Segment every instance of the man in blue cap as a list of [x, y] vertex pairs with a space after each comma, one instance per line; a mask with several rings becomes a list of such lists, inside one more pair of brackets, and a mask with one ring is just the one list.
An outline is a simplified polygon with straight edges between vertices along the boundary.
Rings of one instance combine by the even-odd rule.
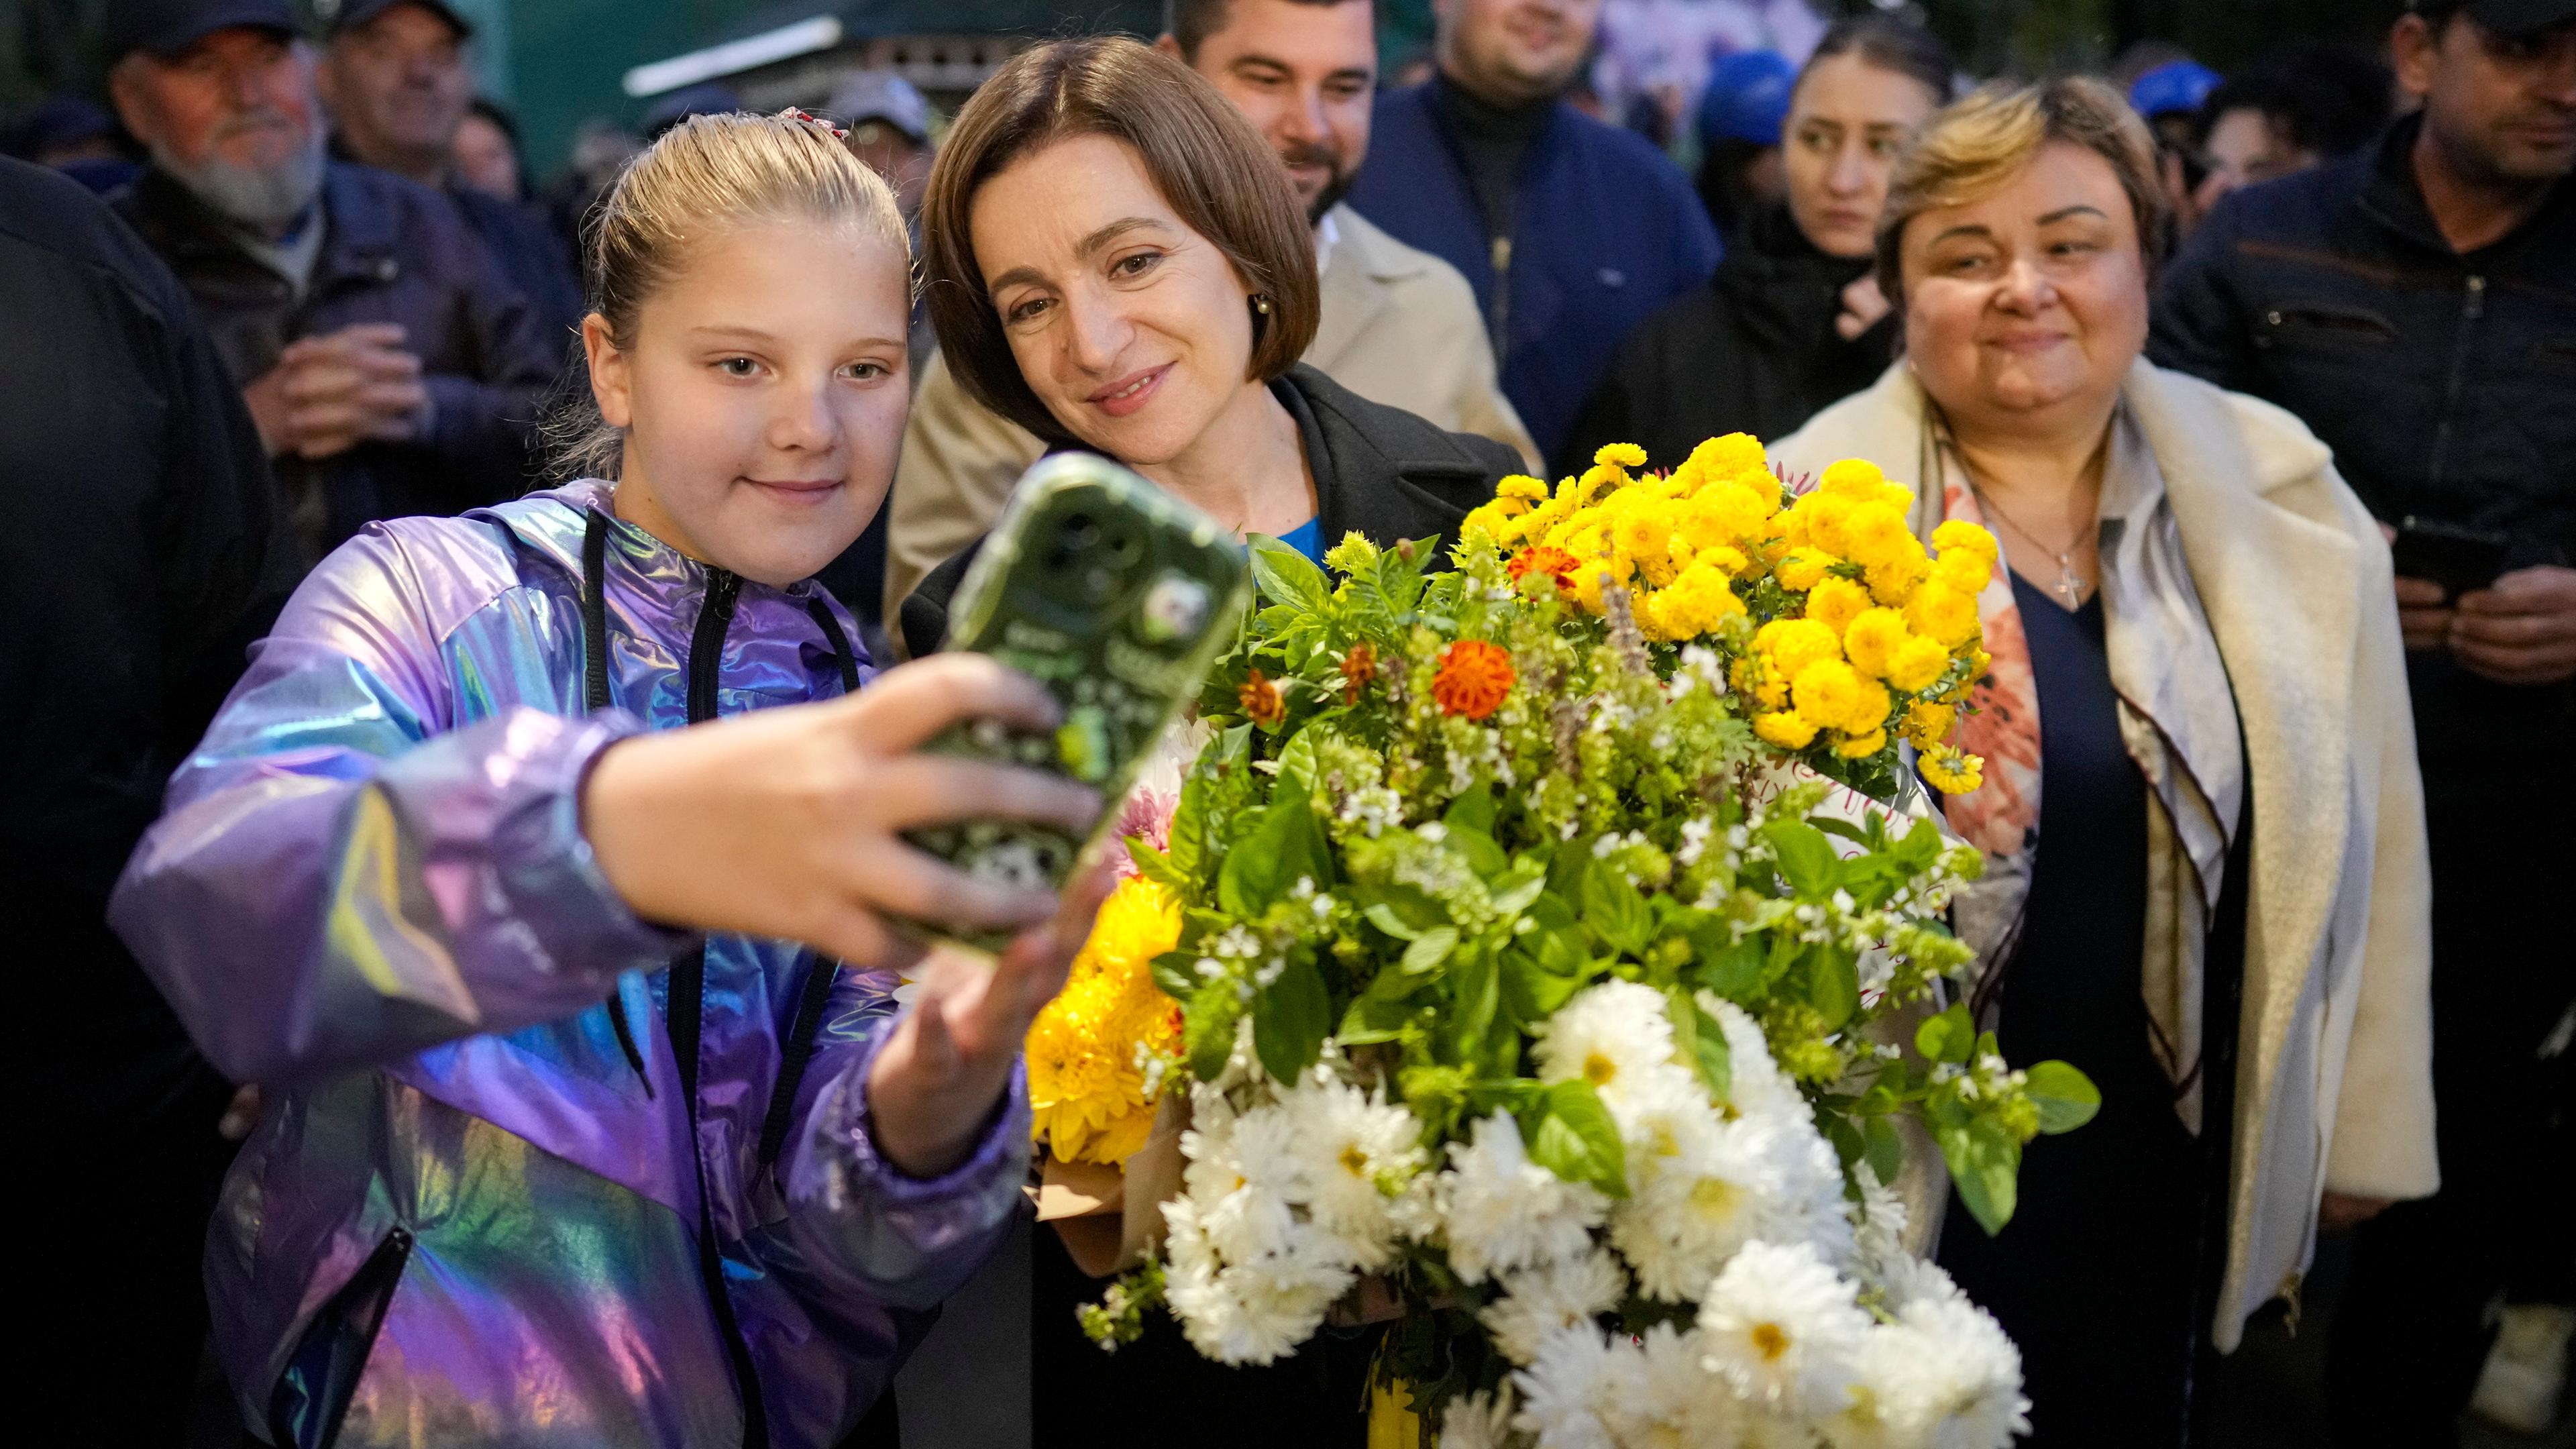
[[274, 460], [292, 535], [308, 563], [377, 517], [452, 512], [516, 494], [525, 486], [532, 434], [561, 354], [542, 337], [529, 305], [442, 194], [382, 171], [328, 160], [314, 82], [315, 60], [284, 0], [117, 0], [108, 7], [112, 93], [122, 120], [147, 150], [151, 163], [117, 208], [187, 287]]
[[1701, 156], [1696, 188], [1717, 229], [1730, 245], [1743, 225], [1785, 195], [1786, 182], [1782, 162], [1782, 135], [1797, 75], [1796, 67], [1775, 50], [1755, 50], [1732, 53], [1713, 66], [1697, 110], [1696, 127]]
[[2351, 1286], [2334, 1329], [2329, 1400], [2341, 1439], [2351, 1444], [2447, 1445], [2484, 1356], [2491, 1307], [2522, 1254], [2544, 1245], [2564, 1264], [2576, 1104], [2565, 1041], [2576, 1006], [2576, 952], [2549, 901], [2566, 889], [2568, 821], [2576, 818], [2576, 374], [2576, 0], [2415, 0], [2390, 34], [2399, 83], [2424, 104], [2355, 156], [2234, 193], [2218, 204], [2161, 281], [2150, 351], [2157, 360], [2288, 407], [2320, 437], [2362, 502], [2397, 533], [2394, 591], [2406, 642], [2433, 876], [2432, 1026], [2441, 1191], [2394, 1207], [2358, 1231]]
[[319, 92], [334, 122], [334, 146], [346, 157], [444, 191], [534, 309], [556, 355], [567, 356], [586, 308], [572, 258], [560, 239], [532, 212], [459, 183], [454, 159], [456, 137], [473, 102], [473, 81], [466, 57], [473, 29], [461, 13], [441, 0], [346, 0], [332, 16], [316, 77]]

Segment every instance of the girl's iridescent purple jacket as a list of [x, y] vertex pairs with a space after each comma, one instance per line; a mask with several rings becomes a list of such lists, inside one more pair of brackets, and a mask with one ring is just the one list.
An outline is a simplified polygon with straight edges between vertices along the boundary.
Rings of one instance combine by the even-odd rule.
[[[771, 1162], [760, 1148], [809, 955], [788, 942], [709, 936], [695, 1114], [667, 1031], [671, 959], [700, 941], [640, 920], [605, 882], [580, 831], [578, 785], [601, 749], [630, 734], [685, 722], [692, 641], [716, 576], [636, 528], [609, 522], [604, 565], [611, 710], [585, 710], [581, 547], [589, 510], [607, 510], [610, 485], [586, 481], [459, 517], [378, 523], [333, 553], [302, 586], [169, 794], [166, 813], [130, 862], [110, 915], [216, 1066], [267, 1091], [264, 1114], [232, 1169], [210, 1235], [207, 1276], [220, 1352], [247, 1420], [295, 1443], [730, 1446], [745, 1442], [739, 1372], [704, 1275], [719, 1273], [774, 1446], [830, 1446], [860, 1418], [891, 1375], [898, 1310], [932, 1305], [977, 1266], [1008, 1222], [1026, 1169], [1028, 1108], [1018, 1079], [970, 1160], [937, 1181], [908, 1179], [874, 1153], [861, 1082], [896, 1013], [888, 974], [844, 968], [834, 980]], [[713, 667], [720, 714], [840, 695], [844, 675], [809, 582], [781, 591], [743, 580]], [[701, 1181], [721, 1265], [700, 1260]]]

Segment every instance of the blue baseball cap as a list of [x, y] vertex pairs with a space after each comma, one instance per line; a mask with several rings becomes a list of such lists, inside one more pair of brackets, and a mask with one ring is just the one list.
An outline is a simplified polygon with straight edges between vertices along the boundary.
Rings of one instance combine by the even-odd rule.
[[1785, 56], [1771, 49], [1736, 52], [1716, 62], [1698, 107], [1697, 130], [1703, 145], [1723, 138], [1747, 141], [1763, 145], [1779, 145], [1798, 71]]
[[111, 63], [138, 49], [164, 59], [175, 57], [216, 31], [238, 27], [257, 29], [290, 38], [299, 34], [296, 18], [285, 0], [112, 0], [105, 14], [105, 55]]
[[2166, 63], [2144, 72], [2133, 82], [2129, 95], [2130, 104], [2140, 115], [2149, 119], [2172, 113], [2197, 111], [2207, 97], [2223, 80], [2219, 74], [2196, 61], [2185, 59]]

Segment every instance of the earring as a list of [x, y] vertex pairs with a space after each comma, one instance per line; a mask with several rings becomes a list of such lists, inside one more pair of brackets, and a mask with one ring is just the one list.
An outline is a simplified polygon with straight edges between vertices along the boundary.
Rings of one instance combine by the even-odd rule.
[[1255, 294], [1251, 299], [1253, 310], [1262, 315], [1269, 315], [1272, 311], [1272, 302], [1265, 294]]

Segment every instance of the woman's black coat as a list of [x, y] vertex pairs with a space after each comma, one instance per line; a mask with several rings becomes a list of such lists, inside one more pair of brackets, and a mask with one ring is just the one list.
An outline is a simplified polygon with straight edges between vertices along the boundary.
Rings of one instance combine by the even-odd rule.
[[1896, 323], [1885, 317], [1853, 341], [1835, 331], [1842, 290], [1869, 269], [1868, 259], [1832, 258], [1812, 246], [1783, 206], [1765, 212], [1730, 241], [1730, 249], [1707, 285], [1681, 295], [1629, 334], [1576, 417], [1563, 454], [1551, 461], [1561, 475], [1582, 472], [1599, 446], [1617, 441], [1639, 444], [1658, 470], [1678, 465], [1701, 440], [1742, 431], [1768, 442], [1786, 437], [1824, 407], [1872, 384], [1893, 358]]
[[[1525, 467], [1516, 451], [1490, 438], [1448, 432], [1412, 414], [1363, 399], [1308, 365], [1298, 364], [1270, 386], [1299, 425], [1315, 486], [1322, 537], [1329, 545], [1353, 530], [1383, 547], [1400, 540], [1438, 539], [1444, 548], [1467, 512], [1490, 498], [1498, 480]], [[981, 540], [931, 571], [899, 608], [899, 623], [906, 654], [915, 659], [936, 651], [946, 636], [949, 604]]]

